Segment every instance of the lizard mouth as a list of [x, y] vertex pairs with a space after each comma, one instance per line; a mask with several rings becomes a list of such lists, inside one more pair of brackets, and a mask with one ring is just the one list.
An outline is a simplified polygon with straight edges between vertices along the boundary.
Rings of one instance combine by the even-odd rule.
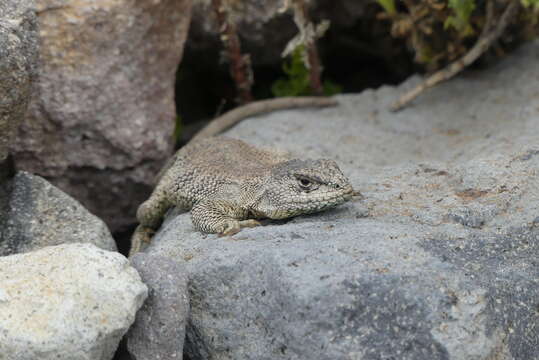
[[[311, 199], [312, 205], [308, 212], [315, 212], [322, 211], [326, 209], [335, 207], [348, 201], [352, 198], [354, 192], [353, 188], [350, 186], [346, 188], [339, 191], [337, 191], [322, 194]], [[307, 204], [310, 202], [306, 202]]]
[[350, 200], [355, 193], [352, 187], [349, 185], [343, 188], [329, 192], [325, 192], [317, 194], [313, 193], [299, 197], [297, 197], [292, 201], [288, 203], [287, 209], [280, 209], [274, 212], [270, 217], [276, 219], [280, 219], [295, 216], [320, 212], [340, 205]]

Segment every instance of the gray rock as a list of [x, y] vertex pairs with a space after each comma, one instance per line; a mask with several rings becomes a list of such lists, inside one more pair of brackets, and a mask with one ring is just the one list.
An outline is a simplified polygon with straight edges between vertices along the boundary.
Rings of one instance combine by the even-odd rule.
[[77, 242], [90, 243], [106, 250], [116, 251], [116, 244], [105, 224], [95, 216], [90, 213], [78, 202], [40, 177], [21, 171], [11, 180], [0, 187], [0, 256], [26, 252], [49, 246]]
[[340, 105], [333, 109], [282, 111], [246, 120], [227, 134], [258, 145], [285, 148], [303, 157], [333, 157], [366, 198], [321, 214], [299, 217], [285, 223], [269, 222], [266, 226], [244, 230], [229, 238], [195, 233], [188, 214], [168, 217], [147, 252], [186, 260], [191, 301], [190, 321], [187, 330], [186, 351], [191, 359], [445, 359], [474, 360], [539, 358], [537, 319], [537, 300], [539, 296], [539, 228], [536, 222], [539, 212], [539, 81], [539, 41], [526, 46], [487, 71], [467, 73], [428, 92], [407, 109], [394, 115], [387, 106], [418, 79], [396, 88], [386, 87], [356, 95], [338, 96]]
[[17, 360], [81, 360], [111, 360], [120, 340], [134, 320], [136, 312], [140, 307], [147, 295], [147, 289], [134, 268], [130, 267], [127, 259], [118, 253], [106, 251], [89, 244], [67, 244], [46, 248], [25, 254], [19, 254], [0, 258], [0, 352], [2, 359]]
[[181, 57], [190, 17], [191, 0], [132, 1], [128, 0], [81, 1], [57, 0], [42, 0], [38, 5], [41, 48], [37, 93], [30, 105], [29, 116], [20, 128], [13, 152], [19, 168], [44, 176], [57, 186], [80, 201], [91, 211], [103, 219], [114, 230], [133, 221], [136, 207], [149, 193], [151, 184], [161, 164], [172, 150], [172, 135], [175, 122], [174, 88], [175, 74]]
[[0, 5], [0, 162], [4, 161], [8, 152], [8, 145], [13, 139], [15, 130], [23, 119], [30, 99], [32, 84], [35, 78], [36, 72], [38, 49], [37, 21], [34, 10], [34, 0], [1, 0]]
[[127, 336], [127, 346], [134, 360], [155, 360], [182, 359], [186, 325], [189, 311], [189, 300], [187, 290], [187, 275], [185, 267], [177, 261], [168, 258], [138, 253], [131, 260], [131, 264], [140, 274], [144, 282], [149, 288], [149, 295], [143, 306], [136, 315], [136, 319]]

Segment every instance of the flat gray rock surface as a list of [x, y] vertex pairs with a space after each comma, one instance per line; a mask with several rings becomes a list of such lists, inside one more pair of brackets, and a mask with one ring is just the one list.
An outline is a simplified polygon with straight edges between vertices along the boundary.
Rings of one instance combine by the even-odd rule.
[[352, 202], [328, 212], [298, 217], [286, 222], [268, 222], [266, 226], [244, 230], [229, 238], [195, 233], [188, 214], [168, 218], [146, 252], [187, 260], [192, 315], [187, 330], [186, 350], [191, 359], [373, 359], [446, 360], [539, 359], [537, 316], [539, 289], [539, 71], [539, 42], [527, 45], [484, 72], [468, 72], [420, 97], [411, 107], [394, 115], [386, 109], [416, 78], [398, 88], [386, 87], [356, 95], [338, 96], [339, 107], [320, 110], [283, 111], [246, 120], [227, 134], [257, 145], [289, 150], [300, 157], [325, 157], [335, 159], [365, 200]]
[[0, 163], [6, 158], [8, 151], [8, 146], [13, 140], [16, 128], [24, 118], [27, 107], [30, 100], [32, 87], [37, 71], [38, 43], [37, 20], [34, 10], [34, 0], [1, 0], [0, 5]]
[[46, 248], [25, 254], [0, 257], [0, 358], [10, 360], [111, 360], [120, 340], [134, 320], [136, 311], [140, 308], [147, 295], [147, 288], [142, 282], [136, 270], [129, 266], [128, 260], [120, 254], [103, 250], [89, 244], [66, 244]]
[[51, 184], [41, 177], [22, 171], [17, 173], [15, 177], [0, 186], [0, 256], [26, 252], [49, 246], [75, 242], [91, 243], [101, 248], [112, 251], [116, 251], [116, 244], [104, 222], [86, 210], [80, 203]]

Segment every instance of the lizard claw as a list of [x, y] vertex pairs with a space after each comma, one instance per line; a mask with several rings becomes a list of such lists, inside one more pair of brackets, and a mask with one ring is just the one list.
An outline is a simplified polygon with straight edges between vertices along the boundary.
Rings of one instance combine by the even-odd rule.
[[239, 221], [240, 228], [241, 227], [254, 227], [263, 225], [258, 221], [253, 219], [249, 219], [247, 220]]
[[231, 236], [237, 233], [242, 229], [240, 228], [252, 227], [261, 226], [261, 223], [258, 221], [253, 219], [249, 219], [247, 220], [237, 221], [228, 223], [225, 228], [224, 231], [219, 234], [219, 237], [227, 236]]
[[155, 232], [153, 229], [140, 225], [136, 229], [133, 235], [131, 242], [131, 246], [128, 257], [130, 258], [148, 246], [151, 242], [152, 237]]
[[219, 237], [227, 236], [231, 236], [239, 232], [241, 228], [240, 223], [236, 221], [237, 222], [232, 222], [227, 224], [225, 229], [219, 235]]

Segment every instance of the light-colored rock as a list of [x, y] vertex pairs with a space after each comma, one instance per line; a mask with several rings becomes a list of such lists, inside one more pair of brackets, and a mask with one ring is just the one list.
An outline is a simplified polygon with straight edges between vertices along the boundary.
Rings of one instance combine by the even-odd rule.
[[131, 259], [131, 264], [140, 274], [143, 281], [149, 288], [149, 295], [143, 306], [136, 315], [136, 319], [127, 336], [127, 347], [134, 360], [181, 360], [183, 356], [183, 351], [185, 332], [189, 311], [189, 300], [187, 286], [187, 275], [185, 267], [179, 262], [168, 258], [139, 253]]
[[147, 287], [142, 283], [136, 270], [129, 266], [128, 260], [120, 254], [103, 250], [89, 244], [66, 244], [46, 248], [29, 253], [9, 256], [0, 258], [0, 358], [8, 360], [99, 360], [111, 360], [121, 338], [135, 319], [135, 314], [142, 304], [147, 295]]
[[6, 158], [9, 144], [12, 142], [16, 128], [24, 118], [30, 98], [32, 85], [35, 79], [37, 62], [38, 48], [37, 21], [34, 10], [34, 0], [1, 0], [0, 5], [0, 163]]
[[80, 203], [49, 183], [43, 178], [21, 171], [12, 179], [5, 184], [0, 185], [0, 256], [28, 252], [48, 246], [77, 242], [90, 243], [106, 250], [116, 251], [116, 244], [105, 224], [98, 218], [87, 211]]
[[246, 229], [227, 239], [194, 231], [188, 214], [168, 218], [146, 252], [186, 260], [192, 308], [185, 347], [190, 359], [323, 359], [484, 360], [501, 359], [524, 360], [539, 358], [536, 303], [539, 296], [539, 226], [539, 66], [539, 41], [526, 46], [487, 71], [467, 73], [428, 92], [407, 109], [394, 115], [386, 109], [415, 79], [398, 88], [386, 87], [356, 95], [338, 96], [340, 105], [332, 109], [283, 111], [246, 120], [227, 134], [260, 146], [285, 148], [302, 157], [333, 157], [365, 199], [319, 214], [299, 217], [285, 223], [269, 222], [263, 227]]
[[114, 0], [94, 1], [44, 0], [38, 2], [39, 34], [41, 44], [39, 74], [36, 96], [31, 103], [28, 117], [21, 127], [13, 151], [19, 168], [44, 176], [57, 186], [80, 201], [91, 211], [100, 217], [114, 230], [133, 221], [136, 207], [149, 193], [151, 184], [161, 164], [172, 150], [172, 136], [176, 115], [174, 101], [175, 74], [180, 61], [190, 18], [191, 0]]

